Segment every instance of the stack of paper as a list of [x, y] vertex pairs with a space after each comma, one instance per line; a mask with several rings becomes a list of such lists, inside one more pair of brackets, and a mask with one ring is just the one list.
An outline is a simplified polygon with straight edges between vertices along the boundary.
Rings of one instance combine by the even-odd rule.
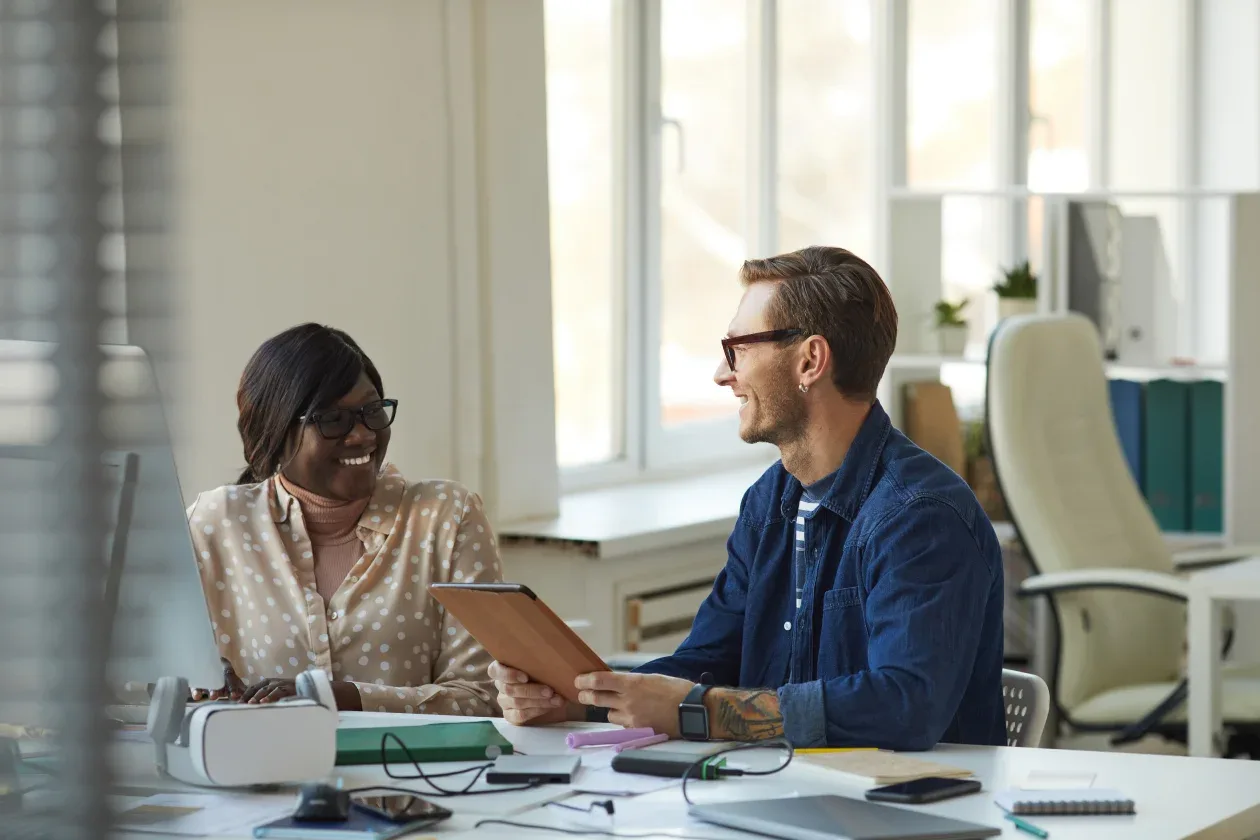
[[885, 750], [855, 750], [839, 752], [813, 752], [797, 756], [796, 760], [828, 769], [860, 777], [877, 786], [895, 784], [930, 777], [961, 778], [971, 776], [973, 771], [929, 761]]

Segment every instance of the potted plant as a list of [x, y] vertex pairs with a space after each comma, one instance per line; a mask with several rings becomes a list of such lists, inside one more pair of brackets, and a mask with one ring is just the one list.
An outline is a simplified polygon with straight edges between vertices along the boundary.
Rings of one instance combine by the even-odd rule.
[[941, 299], [935, 305], [936, 327], [941, 355], [962, 355], [968, 336], [968, 325], [966, 320], [962, 318], [961, 313], [968, 303], [967, 299], [954, 303]]
[[1026, 260], [1013, 268], [1003, 269], [1003, 279], [992, 287], [998, 296], [998, 310], [999, 318], [1005, 318], [1013, 315], [1030, 314], [1036, 311], [1038, 277], [1031, 270], [1029, 262]]

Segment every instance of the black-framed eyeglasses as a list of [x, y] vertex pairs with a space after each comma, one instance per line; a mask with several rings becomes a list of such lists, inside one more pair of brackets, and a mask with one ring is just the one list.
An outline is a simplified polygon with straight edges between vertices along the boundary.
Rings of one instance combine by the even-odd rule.
[[301, 416], [298, 420], [315, 426], [325, 439], [341, 439], [350, 434], [357, 422], [361, 422], [370, 431], [380, 431], [390, 426], [394, 420], [398, 403], [397, 399], [383, 399], [355, 408], [337, 408], [314, 412]]
[[735, 346], [748, 344], [780, 341], [797, 336], [804, 335], [804, 331], [799, 329], [780, 329], [726, 338], [721, 340], [722, 348], [729, 368], [733, 373], [735, 369]]

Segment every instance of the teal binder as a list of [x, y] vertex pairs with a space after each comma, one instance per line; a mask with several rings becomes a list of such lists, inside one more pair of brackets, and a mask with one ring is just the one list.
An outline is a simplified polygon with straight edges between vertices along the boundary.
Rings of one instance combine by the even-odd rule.
[[1170, 380], [1152, 380], [1145, 389], [1145, 425], [1143, 485], [1144, 494], [1154, 516], [1161, 528], [1166, 531], [1185, 531], [1189, 529], [1189, 388], [1187, 383]]
[[1223, 422], [1223, 384], [1217, 381], [1205, 380], [1191, 383], [1189, 391], [1189, 474], [1190, 530], [1197, 532], [1223, 533]]

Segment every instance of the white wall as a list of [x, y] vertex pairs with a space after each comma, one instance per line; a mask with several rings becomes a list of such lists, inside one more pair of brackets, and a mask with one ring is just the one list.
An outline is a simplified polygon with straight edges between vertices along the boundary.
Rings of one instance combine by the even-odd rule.
[[[261, 340], [299, 322], [313, 320], [344, 328], [371, 354], [400, 407], [389, 455], [410, 476], [454, 477], [470, 484], [505, 518], [551, 513], [555, 506], [546, 172], [541, 0], [381, 0], [352, 4], [336, 0], [183, 0], [174, 22], [174, 162], [177, 228], [174, 245], [178, 381], [173, 387], [178, 462], [186, 495], [232, 480], [244, 461], [236, 431], [235, 389], [242, 367]], [[527, 396], [537, 403], [511, 418], [502, 402]], [[533, 319], [532, 330], [519, 330], [516, 319]], [[513, 354], [496, 353], [500, 343], [511, 344]], [[497, 297], [510, 279], [512, 297]]]

